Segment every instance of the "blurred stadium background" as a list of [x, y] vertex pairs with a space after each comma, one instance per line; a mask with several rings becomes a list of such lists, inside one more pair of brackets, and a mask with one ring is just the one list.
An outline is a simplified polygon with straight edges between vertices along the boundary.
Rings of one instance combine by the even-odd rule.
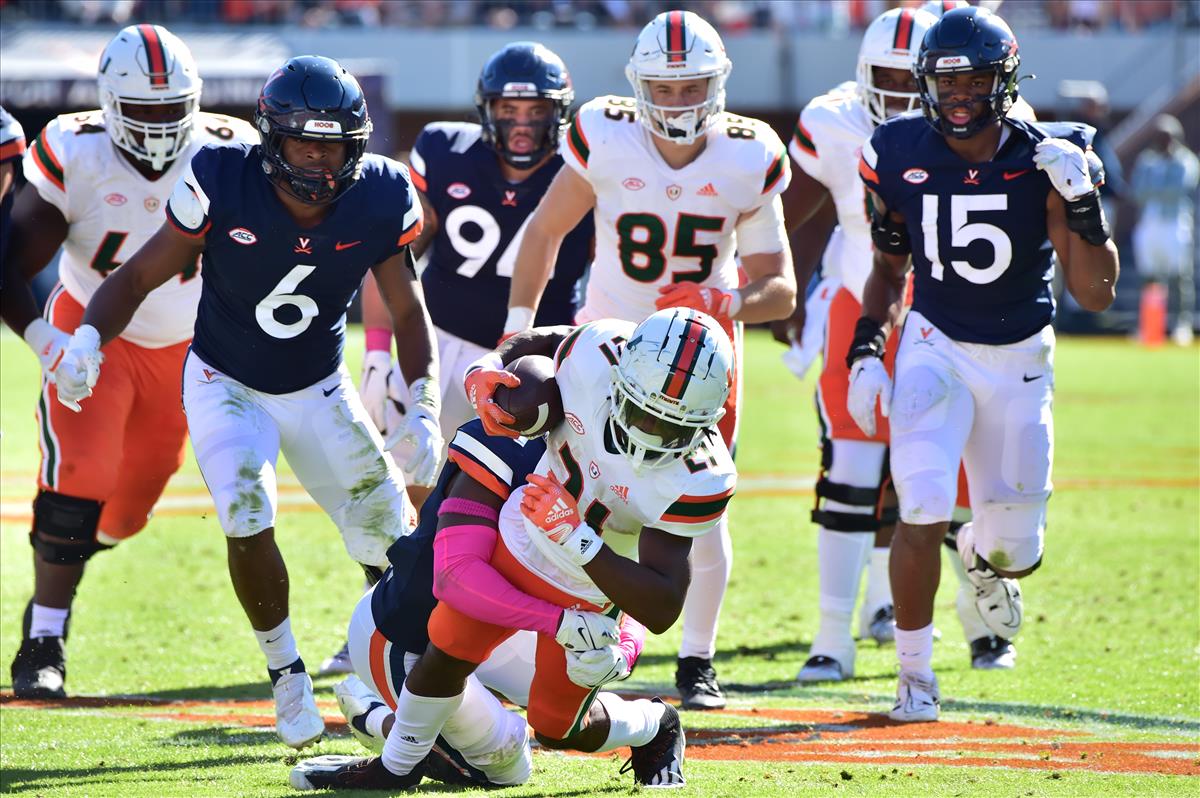
[[[670, 8], [688, 8], [711, 20], [723, 36], [734, 65], [728, 88], [730, 110], [768, 120], [787, 140], [799, 109], [811, 98], [852, 77], [862, 29], [881, 12], [896, 6], [920, 6], [920, 0], [715, 0], [708, 2], [643, 0], [11, 0], [0, 0], [0, 104], [14, 113], [31, 139], [56, 114], [98, 107], [94, 75], [99, 52], [119, 27], [143, 21], [167, 25], [190, 45], [205, 81], [203, 108], [248, 118], [264, 78], [291, 54], [316, 53], [339, 59], [360, 78], [367, 92], [376, 129], [371, 149], [403, 158], [423, 125], [435, 119], [474, 119], [473, 92], [480, 67], [491, 53], [511, 40], [539, 40], [563, 56], [572, 74], [579, 103], [601, 94], [630, 92], [622, 71], [635, 34], [653, 15]], [[1038, 75], [1020, 89], [1043, 119], [1080, 119], [1098, 126], [1127, 177], [1139, 152], [1147, 145], [1155, 115], [1168, 112], [1181, 119], [1189, 149], [1200, 150], [1200, 0], [983, 0], [1010, 22], [1021, 44], [1022, 73]], [[1138, 209], [1109, 157], [1110, 177], [1106, 205], [1115, 221], [1123, 268], [1115, 307], [1099, 318], [1079, 312], [1068, 299], [1060, 305], [1060, 329], [1076, 332], [1129, 332], [1136, 326], [1139, 281], [1128, 240]], [[40, 279], [51, 286], [55, 278], [49, 268]]]

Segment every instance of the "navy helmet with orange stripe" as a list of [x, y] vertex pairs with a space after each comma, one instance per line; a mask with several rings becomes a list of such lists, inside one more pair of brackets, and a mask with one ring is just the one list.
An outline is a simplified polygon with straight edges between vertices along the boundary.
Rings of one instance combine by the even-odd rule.
[[[987, 9], [978, 7], [964, 7], [948, 11], [925, 33], [914, 69], [926, 119], [939, 133], [956, 138], [969, 138], [1008, 114], [1018, 96], [1018, 69], [1020, 58], [1016, 37], [1005, 21]], [[963, 74], [976, 74], [985, 78], [986, 85], [977, 92], [972, 90], [967, 98], [951, 103], [962, 92], [954, 87], [956, 78]], [[954, 121], [949, 114], [964, 107], [970, 110], [970, 116], [959, 123]]]
[[876, 85], [875, 68], [904, 70], [908, 82], [915, 63], [918, 49], [926, 30], [936, 22], [936, 17], [924, 11], [898, 7], [883, 13], [870, 24], [864, 33], [857, 60], [856, 80], [859, 99], [874, 124], [881, 124], [892, 115], [915, 109], [920, 97], [914, 84], [908, 91], [881, 88]]
[[731, 388], [734, 357], [732, 342], [713, 317], [690, 308], [669, 308], [654, 313], [639, 324], [622, 347], [612, 371], [610, 429], [614, 444], [630, 459], [635, 469], [664, 467], [699, 446], [706, 431], [716, 426], [725, 413], [724, 406]]
[[[567, 124], [574, 93], [569, 73], [562, 59], [554, 52], [537, 42], [515, 42], [507, 45], [490, 57], [481, 71], [475, 95], [475, 104], [480, 118], [483, 141], [511, 166], [522, 169], [531, 168], [548, 155], [557, 151], [559, 139]], [[545, 100], [550, 101], [550, 116], [527, 125], [535, 130], [533, 149], [527, 152], [516, 152], [510, 148], [510, 132], [516, 124], [514, 120], [497, 118], [494, 114], [493, 102], [500, 99]]]
[[194, 59], [183, 41], [160, 25], [141, 24], [125, 27], [108, 43], [101, 55], [98, 67], [99, 96], [106, 129], [115, 146], [149, 165], [156, 171], [162, 171], [185, 151], [190, 141], [194, 115], [198, 112], [202, 85]]
[[[336, 61], [327, 57], [307, 55], [291, 58], [268, 78], [260, 94], [254, 120], [260, 135], [263, 153], [263, 170], [281, 189], [305, 203], [322, 204], [334, 201], [352, 187], [361, 175], [363, 157], [372, 127], [364, 94], [356, 79]], [[286, 137], [344, 143], [346, 147], [344, 164], [337, 170], [307, 168], [290, 163], [283, 155], [283, 143]]]

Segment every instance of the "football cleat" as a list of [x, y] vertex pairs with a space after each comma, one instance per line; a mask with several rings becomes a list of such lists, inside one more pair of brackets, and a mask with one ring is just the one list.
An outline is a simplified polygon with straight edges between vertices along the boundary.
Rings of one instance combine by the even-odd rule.
[[876, 609], [874, 613], [868, 618], [864, 615], [860, 624], [860, 638], [865, 639], [869, 637], [880, 645], [894, 642], [894, 605], [890, 603]]
[[992, 636], [979, 638], [970, 642], [972, 668], [983, 670], [1009, 670], [1015, 668], [1016, 650], [1010, 641], [1004, 638]]
[[[621, 767], [621, 774], [632, 769], [637, 785], [654, 788], [671, 788], [684, 786], [686, 782], [683, 773], [686, 742], [678, 711], [670, 705], [664, 705], [665, 709], [660, 721], [659, 731], [651, 741], [641, 746], [632, 746], [630, 759]], [[655, 702], [662, 703], [660, 698], [654, 698]]]
[[915, 672], [901, 670], [897, 691], [897, 701], [888, 716], [893, 720], [907, 722], [929, 722], [938, 720], [940, 711], [940, 693], [936, 676], [931, 675], [928, 681]]
[[298, 659], [294, 664], [278, 671], [269, 669], [276, 708], [276, 729], [282, 741], [292, 748], [301, 749], [320, 740], [325, 730], [325, 724], [314, 698], [311, 678], [304, 669], [303, 661]]
[[351, 660], [348, 648], [349, 644], [347, 640], [338, 651], [323, 661], [317, 675], [322, 676], [348, 674], [355, 673]]
[[806, 683], [843, 681], [851, 677], [854, 672], [845, 670], [840, 662], [831, 656], [817, 655], [811, 657], [806, 661], [796, 677], [799, 682]]
[[1018, 582], [1014, 579], [1000, 577], [985, 561], [978, 557], [973, 544], [973, 536], [968, 533], [969, 525], [960, 530], [957, 539], [958, 552], [966, 571], [967, 577], [975, 591], [975, 603], [984, 624], [994, 636], [1011, 640], [1019, 632], [1023, 619], [1023, 602]]
[[66, 670], [64, 640], [60, 637], [37, 637], [24, 639], [11, 665], [10, 671], [14, 696], [21, 699], [66, 699], [65, 686]]
[[386, 704], [357, 676], [352, 674], [333, 688], [339, 707], [347, 722], [351, 733], [362, 745], [376, 754], [382, 753], [386, 737], [370, 734], [365, 721], [370, 713], [381, 708], [387, 710]]
[[681, 698], [683, 708], [690, 710], [707, 710], [724, 708], [726, 704], [725, 696], [717, 680], [716, 673], [711, 660], [697, 657], [685, 657], [677, 659], [677, 668], [675, 676], [675, 682]]
[[412, 791], [419, 785], [425, 773], [424, 762], [420, 763], [409, 773], [401, 775], [394, 774], [384, 766], [380, 757], [356, 757], [341, 755], [325, 755], [301, 761], [290, 771], [289, 780], [292, 787], [301, 791], [309, 791], [321, 789], [344, 789]]

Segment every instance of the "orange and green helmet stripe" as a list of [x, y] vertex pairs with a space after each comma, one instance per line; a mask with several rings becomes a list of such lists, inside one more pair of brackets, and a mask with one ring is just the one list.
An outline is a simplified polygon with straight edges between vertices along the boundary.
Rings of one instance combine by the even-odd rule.
[[676, 10], [668, 13], [666, 24], [666, 52], [668, 64], [681, 63], [686, 62], [686, 27], [684, 11]]
[[693, 314], [688, 317], [680, 334], [684, 342], [677, 350], [661, 390], [664, 395], [676, 399], [682, 399], [699, 361], [708, 333], [706, 328]]
[[894, 33], [892, 49], [896, 50], [908, 50], [912, 48], [913, 20], [913, 14], [912, 9], [904, 8], [901, 12], [897, 19], [897, 25]]
[[157, 26], [149, 24], [141, 24], [136, 27], [142, 39], [147, 56], [148, 68], [151, 87], [155, 89], [169, 89], [169, 79], [167, 55]]

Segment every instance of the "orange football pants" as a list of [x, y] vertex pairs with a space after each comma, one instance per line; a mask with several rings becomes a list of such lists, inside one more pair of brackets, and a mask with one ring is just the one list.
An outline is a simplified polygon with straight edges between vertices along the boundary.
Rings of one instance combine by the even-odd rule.
[[[39, 488], [69, 496], [99, 501], [103, 505], [98, 528], [101, 542], [111, 543], [132, 536], [143, 528], [171, 476], [179, 469], [184, 460], [187, 426], [182, 407], [180, 383], [183, 363], [190, 341], [155, 349], [144, 348], [118, 338], [104, 346], [100, 377], [92, 396], [81, 402], [82, 412], [76, 413], [59, 403], [55, 386], [44, 380], [37, 410], [41, 463], [38, 479]], [[73, 332], [82, 320], [84, 307], [59, 286], [49, 297], [46, 316], [60, 331]]]

